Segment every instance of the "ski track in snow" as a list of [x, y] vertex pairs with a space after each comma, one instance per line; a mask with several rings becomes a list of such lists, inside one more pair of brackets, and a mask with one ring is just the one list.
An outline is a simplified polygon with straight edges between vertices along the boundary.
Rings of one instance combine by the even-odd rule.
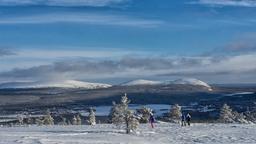
[[223, 124], [194, 124], [190, 127], [182, 127], [178, 124], [162, 123], [157, 123], [156, 128], [152, 129], [149, 124], [141, 124], [137, 132], [132, 134], [127, 135], [124, 130], [117, 129], [112, 125], [104, 124], [93, 126], [41, 126], [19, 127], [0, 127], [0, 144], [169, 144], [173, 143], [178, 144], [197, 144], [201, 143], [212, 144], [231, 144], [256, 144], [256, 139], [255, 135], [256, 131], [256, 125]]

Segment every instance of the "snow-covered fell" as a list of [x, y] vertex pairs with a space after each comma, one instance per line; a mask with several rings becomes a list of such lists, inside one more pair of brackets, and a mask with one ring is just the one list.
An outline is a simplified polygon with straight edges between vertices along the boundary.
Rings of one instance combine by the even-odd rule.
[[51, 82], [16, 82], [6, 83], [0, 84], [0, 87], [1, 89], [6, 88], [81, 88], [90, 89], [107, 88], [112, 86], [108, 84], [94, 83], [92, 83], [80, 81], [70, 80], [65, 80], [67, 81]]
[[168, 81], [165, 83], [176, 84], [182, 84], [197, 85], [202, 86], [210, 88], [210, 86], [206, 83], [200, 80], [192, 78], [185, 78], [181, 79], [178, 79], [173, 81], [169, 81], [168, 83]]
[[207, 83], [197, 79], [193, 78], [184, 78], [182, 79], [178, 79], [174, 81], [167, 82], [165, 83], [175, 84], [190, 85], [202, 86], [208, 88], [209, 91], [213, 91], [212, 90], [211, 86], [207, 84]]
[[130, 81], [126, 83], [120, 84], [123, 86], [128, 86], [145, 85], [159, 85], [174, 84], [191, 85], [202, 86], [208, 88], [209, 92], [210, 91], [212, 90], [211, 86], [207, 84], [207, 83], [197, 79], [191, 78], [182, 78], [184, 79], [179, 79], [172, 81], [153, 81], [140, 79], [136, 80]]
[[121, 84], [123, 86], [128, 86], [143, 85], [154, 85], [161, 84], [161, 82], [157, 81], [153, 81], [147, 80], [139, 79], [137, 80], [129, 81], [129, 82]]

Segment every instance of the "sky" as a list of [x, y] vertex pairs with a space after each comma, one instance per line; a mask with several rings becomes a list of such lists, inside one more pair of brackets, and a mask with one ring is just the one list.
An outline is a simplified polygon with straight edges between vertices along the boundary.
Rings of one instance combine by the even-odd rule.
[[101, 82], [115, 84], [135, 79], [164, 80], [170, 80], [187, 77], [199, 79], [209, 83], [256, 83], [256, 0], [0, 0], [0, 83], [19, 81], [51, 81], [78, 80], [92, 82]]

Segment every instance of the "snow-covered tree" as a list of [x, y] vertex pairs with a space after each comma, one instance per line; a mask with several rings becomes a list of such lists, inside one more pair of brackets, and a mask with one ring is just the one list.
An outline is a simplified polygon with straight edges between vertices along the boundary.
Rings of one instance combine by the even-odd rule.
[[108, 116], [111, 123], [112, 123], [112, 118], [114, 117], [114, 113], [115, 113], [117, 109], [117, 105], [115, 101], [112, 102], [112, 108], [111, 106], [110, 112]]
[[169, 114], [169, 119], [171, 122], [175, 122], [175, 123], [179, 122], [182, 115], [181, 111], [181, 107], [177, 104], [176, 104], [172, 106], [171, 107]]
[[43, 123], [45, 125], [54, 125], [54, 121], [53, 116], [52, 118], [49, 108], [46, 112], [46, 115], [44, 116]]
[[77, 125], [81, 125], [82, 123], [79, 113], [76, 117], [77, 121]]
[[31, 115], [27, 114], [26, 117], [26, 123], [29, 124], [33, 124], [33, 120]]
[[244, 113], [245, 117], [246, 120], [252, 123], [256, 123], [256, 102], [254, 102], [252, 107], [250, 108], [252, 109], [247, 108], [247, 111]]
[[112, 123], [119, 127], [124, 123], [124, 116], [122, 106], [119, 104], [113, 103], [113, 107], [111, 108], [110, 117]]
[[91, 107], [89, 111], [88, 119], [89, 117], [88, 123], [91, 125], [96, 125], [96, 119], [94, 109]]
[[133, 111], [132, 111], [128, 109], [128, 105], [130, 102], [129, 98], [128, 100], [126, 93], [121, 99], [120, 104], [113, 103], [113, 106], [111, 110], [110, 115], [112, 116], [111, 119], [112, 123], [118, 126], [122, 126], [124, 123], [127, 134], [128, 133], [130, 133], [130, 132], [135, 130], [139, 124], [139, 122], [135, 116]]
[[234, 121], [237, 123], [244, 124], [249, 124], [250, 123], [247, 119], [246, 121], [246, 117], [243, 113], [239, 113], [235, 111], [233, 113], [234, 117]]
[[75, 115], [74, 115], [72, 119], [72, 125], [77, 125], [77, 119]]
[[220, 111], [219, 120], [220, 122], [227, 123], [231, 123], [235, 122], [234, 119], [234, 115], [232, 109], [226, 104], [224, 104], [221, 109]]
[[17, 117], [18, 123], [19, 125], [23, 125], [24, 121], [24, 116], [22, 115], [18, 115]]
[[121, 97], [121, 103], [120, 103], [123, 109], [123, 110], [127, 110], [128, 108], [129, 103], [131, 102], [128, 98], [126, 93], [125, 92], [124, 96]]
[[140, 122], [143, 123], [148, 123], [149, 121], [150, 115], [153, 114], [153, 110], [144, 106], [142, 108], [137, 110], [138, 113], [140, 117]]
[[126, 131], [127, 134], [131, 132], [136, 130], [137, 129], [139, 125], [139, 121], [137, 119], [134, 115], [133, 111], [129, 110], [128, 108], [125, 113], [125, 117]]
[[221, 109], [220, 112], [220, 114], [219, 121], [225, 123], [244, 123], [246, 124], [251, 123], [250, 120], [249, 121], [246, 117], [247, 112], [243, 113], [238, 113], [237, 111], [233, 111], [227, 104], [224, 104]]

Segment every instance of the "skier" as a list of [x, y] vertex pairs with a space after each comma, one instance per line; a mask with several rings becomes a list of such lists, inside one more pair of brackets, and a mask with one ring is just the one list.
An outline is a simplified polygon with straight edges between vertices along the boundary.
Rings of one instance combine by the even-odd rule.
[[189, 127], [190, 125], [191, 117], [192, 116], [188, 113], [186, 117], [186, 121], [188, 125]]
[[151, 112], [149, 120], [151, 124], [151, 127], [154, 128], [154, 125], [155, 119], [152, 113]]
[[186, 116], [183, 114], [182, 113], [181, 120], [181, 126], [186, 126], [186, 121], [185, 123], [186, 119]]

